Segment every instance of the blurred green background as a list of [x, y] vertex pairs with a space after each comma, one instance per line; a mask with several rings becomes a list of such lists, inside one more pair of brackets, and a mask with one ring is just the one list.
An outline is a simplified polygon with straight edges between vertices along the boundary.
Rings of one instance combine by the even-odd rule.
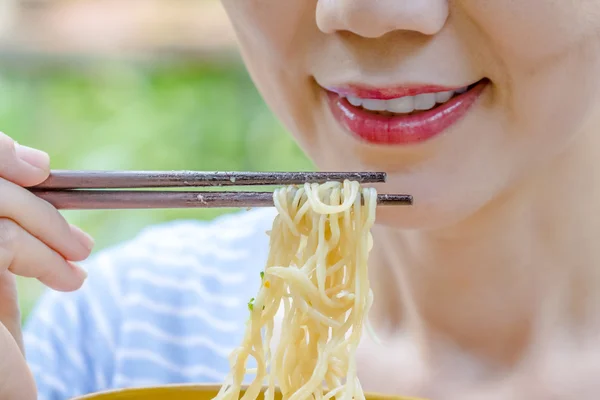
[[[0, 129], [21, 143], [45, 150], [51, 155], [53, 169], [232, 170], [266, 171], [273, 170], [311, 170], [312, 166], [265, 105], [243, 68], [237, 64], [224, 67], [179, 64], [152, 68], [119, 64], [102, 63], [90, 68], [0, 68]], [[98, 250], [132, 237], [145, 226], [170, 220], [188, 218], [209, 219], [229, 210], [135, 210], [131, 211], [71, 211], [65, 213], [70, 222], [77, 224], [96, 238]], [[25, 319], [43, 289], [34, 280], [20, 280], [20, 299]]]

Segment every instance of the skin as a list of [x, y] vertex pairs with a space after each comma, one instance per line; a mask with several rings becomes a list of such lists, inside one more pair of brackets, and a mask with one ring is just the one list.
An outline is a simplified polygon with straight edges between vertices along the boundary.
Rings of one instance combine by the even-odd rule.
[[58, 211], [23, 188], [43, 182], [49, 176], [49, 155], [38, 150], [16, 144], [11, 138], [0, 132], [0, 216], [0, 353], [2, 357], [0, 364], [0, 398], [12, 399], [35, 400], [37, 396], [34, 381], [23, 356], [23, 347], [15, 275], [36, 278], [49, 287], [61, 291], [70, 291], [78, 289], [83, 283], [86, 277], [86, 272], [72, 262], [81, 261], [88, 257], [93, 247], [93, 239], [77, 228], [68, 224]]
[[[370, 318], [383, 345], [365, 338], [359, 351], [360, 376], [364, 389], [440, 399], [596, 399], [600, 364], [588, 355], [600, 352], [600, 245], [600, 218], [596, 217], [600, 200], [600, 185], [596, 171], [600, 150], [600, 100], [600, 2], [589, 0], [536, 0], [514, 1], [470, 0], [318, 0], [222, 0], [238, 35], [244, 60], [263, 97], [321, 170], [383, 170], [389, 173], [387, 185], [377, 187], [382, 192], [414, 194], [414, 207], [379, 209], [370, 274], [376, 299]], [[372, 146], [358, 140], [335, 121], [326, 103], [322, 86], [357, 83], [383, 87], [414, 82], [461, 87], [485, 77], [492, 82], [469, 114], [442, 135], [422, 144], [405, 147]]]
[[[365, 337], [359, 350], [360, 379], [366, 390], [421, 396], [446, 400], [593, 399], [598, 396], [600, 365], [592, 356], [600, 351], [600, 246], [596, 246], [600, 233], [600, 184], [596, 170], [600, 153], [600, 138], [596, 132], [600, 122], [600, 2], [592, 0], [406, 0], [222, 0], [236, 30], [246, 64], [264, 98], [316, 164], [323, 170], [385, 170], [390, 178], [380, 191], [415, 195], [414, 207], [379, 209], [370, 274], [376, 299], [370, 318], [382, 345]], [[0, 398], [35, 399], [34, 386], [19, 349], [18, 311], [12, 274], [37, 277], [54, 288], [73, 291], [81, 285], [85, 274], [71, 263], [87, 257], [93, 242], [85, 235], [67, 224], [53, 208], [33, 198], [21, 187], [38, 183], [48, 175], [47, 155], [16, 145], [7, 136], [0, 136], [0, 282], [3, 287], [0, 311]], [[487, 76], [492, 83], [468, 115], [436, 139], [410, 147], [369, 146], [349, 134], [332, 118], [320, 86], [353, 83], [387, 86], [417, 82], [461, 87]]]

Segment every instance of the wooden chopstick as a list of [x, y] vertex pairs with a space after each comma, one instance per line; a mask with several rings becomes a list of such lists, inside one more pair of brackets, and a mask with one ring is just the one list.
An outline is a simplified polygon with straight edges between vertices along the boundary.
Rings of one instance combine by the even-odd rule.
[[194, 187], [229, 186], [282, 185], [302, 184], [306, 182], [323, 183], [329, 181], [342, 181], [347, 179], [364, 183], [376, 183], [385, 182], [387, 173], [381, 172], [208, 172], [186, 171], [75, 171], [53, 170], [46, 181], [32, 188], [35, 189], [122, 189]]
[[[69, 210], [129, 209], [141, 209], [190, 208], [230, 208], [273, 207], [273, 192], [204, 192], [194, 191], [190, 192], [180, 191], [99, 190], [36, 190], [31, 191], [36, 195], [52, 204], [56, 209]], [[377, 203], [382, 206], [405, 205], [412, 205], [412, 196], [408, 195], [386, 194], [379, 194]]]
[[[273, 194], [269, 192], [214, 192], [115, 190], [114, 189], [170, 188], [185, 187], [244, 186], [277, 185], [286, 185], [351, 180], [361, 183], [374, 183], [385, 182], [387, 173], [381, 172], [213, 172], [191, 171], [75, 171], [53, 170], [46, 182], [28, 189], [35, 195], [49, 202], [58, 209], [67, 210], [192, 208], [224, 208], [273, 207]], [[412, 197], [408, 195], [382, 194], [378, 196], [378, 205], [412, 205]]]

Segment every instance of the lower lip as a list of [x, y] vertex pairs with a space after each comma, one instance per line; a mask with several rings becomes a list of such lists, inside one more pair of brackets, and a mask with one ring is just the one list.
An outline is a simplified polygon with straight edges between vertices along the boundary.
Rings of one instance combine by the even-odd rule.
[[482, 81], [466, 92], [454, 97], [449, 101], [430, 110], [418, 112], [410, 115], [388, 116], [378, 114], [367, 111], [362, 108], [353, 106], [344, 98], [335, 93], [327, 91], [330, 108], [335, 118], [347, 129], [363, 140], [369, 143], [383, 145], [404, 145], [420, 143], [439, 135], [465, 115], [475, 103], [487, 85], [488, 81]]

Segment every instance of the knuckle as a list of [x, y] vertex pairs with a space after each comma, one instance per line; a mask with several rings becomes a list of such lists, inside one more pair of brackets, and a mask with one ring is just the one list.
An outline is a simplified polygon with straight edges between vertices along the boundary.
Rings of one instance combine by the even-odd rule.
[[0, 218], [0, 247], [8, 248], [6, 247], [12, 247], [11, 244], [15, 242], [19, 234], [20, 228], [14, 221], [4, 218]]
[[18, 228], [14, 222], [8, 219], [0, 218], [0, 273], [6, 270], [13, 263], [15, 254], [14, 253], [14, 242], [18, 233]]

